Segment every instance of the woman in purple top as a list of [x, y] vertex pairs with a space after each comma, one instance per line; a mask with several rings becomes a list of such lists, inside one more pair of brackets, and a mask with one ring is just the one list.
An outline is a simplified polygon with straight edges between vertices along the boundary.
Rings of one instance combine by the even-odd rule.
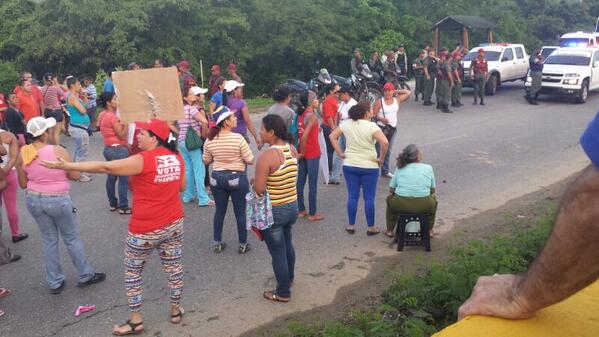
[[231, 131], [240, 134], [244, 137], [248, 144], [250, 143], [249, 138], [247, 135], [248, 130], [252, 135], [259, 150], [262, 146], [262, 145], [250, 116], [248, 107], [246, 103], [242, 98], [243, 95], [242, 88], [245, 85], [234, 80], [226, 81], [225, 90], [228, 94], [226, 106], [232, 111], [234, 111], [237, 119], [237, 126]]

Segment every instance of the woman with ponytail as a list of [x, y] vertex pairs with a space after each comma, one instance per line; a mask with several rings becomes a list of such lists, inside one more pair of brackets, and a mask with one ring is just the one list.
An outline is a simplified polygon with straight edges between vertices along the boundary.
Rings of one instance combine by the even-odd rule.
[[[124, 159], [129, 156], [129, 151], [126, 138], [127, 132], [127, 128], [120, 120], [116, 113], [118, 104], [115, 92], [104, 92], [99, 96], [98, 105], [104, 109], [98, 117], [98, 126], [103, 137], [104, 147], [103, 154], [106, 161]], [[131, 210], [128, 205], [128, 193], [129, 185], [127, 176], [119, 176], [108, 174], [106, 182], [106, 190], [111, 212], [117, 211], [121, 214], [131, 214]], [[115, 187], [118, 179], [118, 199], [115, 192]]]
[[229, 200], [231, 197], [237, 224], [239, 246], [238, 253], [243, 254], [249, 251], [250, 247], [247, 241], [246, 216], [246, 201], [245, 197], [249, 190], [249, 184], [246, 172], [246, 166], [254, 163], [254, 157], [243, 135], [231, 131], [238, 125], [235, 111], [229, 110], [226, 106], [222, 106], [215, 111], [213, 116], [216, 126], [210, 129], [207, 142], [204, 147], [203, 160], [206, 165], [212, 164], [212, 170], [210, 184], [216, 207], [213, 222], [213, 252], [220, 253], [226, 248], [222, 238], [223, 225]]
[[114, 327], [112, 333], [118, 336], [141, 333], [144, 329], [141, 309], [143, 298], [143, 288], [142, 273], [153, 251], [157, 250], [167, 277], [171, 304], [170, 309], [170, 321], [174, 324], [181, 323], [184, 312], [180, 305], [183, 287], [183, 278], [182, 253], [184, 210], [179, 194], [185, 189], [185, 170], [183, 158], [178, 152], [178, 144], [165, 121], [153, 119], [145, 123], [136, 123], [136, 127], [141, 130], [137, 138], [141, 152], [125, 159], [109, 161], [81, 162], [71, 163], [58, 156], [57, 161], [42, 161], [42, 165], [49, 168], [66, 170], [70, 173], [84, 172], [101, 173], [123, 176], [131, 176], [131, 183], [133, 199], [132, 213], [125, 245], [125, 286], [130, 312], [129, 318], [125, 323]]
[[423, 156], [415, 144], [410, 144], [404, 149], [397, 159], [397, 168], [389, 184], [391, 194], [386, 198], [387, 208], [386, 214], [387, 228], [385, 234], [389, 237], [394, 237], [394, 229], [400, 213], [422, 213], [429, 214], [429, 230], [432, 237], [434, 223], [437, 206], [435, 194], [436, 183], [432, 166], [428, 164], [422, 163]]

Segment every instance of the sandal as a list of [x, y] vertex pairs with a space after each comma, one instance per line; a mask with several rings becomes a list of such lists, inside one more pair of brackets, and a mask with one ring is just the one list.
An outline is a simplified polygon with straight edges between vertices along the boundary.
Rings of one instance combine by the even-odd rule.
[[246, 244], [240, 244], [239, 246], [238, 253], [240, 254], [244, 254], [251, 250], [251, 247], [249, 243], [244, 243]]
[[171, 323], [177, 325], [175, 324], [180, 324], [185, 313], [185, 311], [181, 308], [179, 308], [179, 312], [176, 314], [172, 314], [171, 312]]
[[388, 230], [384, 232], [385, 235], [390, 238], [394, 238], [395, 236], [393, 231]]
[[308, 215], [308, 220], [311, 221], [319, 221], [324, 219], [324, 216], [320, 214], [316, 213], [316, 214], [309, 216]]
[[305, 211], [302, 211], [298, 212], [298, 218], [304, 218], [309, 215], [308, 214], [306, 211]]
[[11, 294], [11, 291], [9, 289], [5, 288], [0, 288], [0, 298], [3, 298]]
[[345, 229], [348, 233], [353, 235], [354, 233], [355, 235], [355, 230], [354, 226], [347, 226]]
[[271, 301], [277, 302], [286, 303], [290, 301], [290, 298], [281, 297], [275, 294], [274, 291], [266, 291], [263, 293], [263, 297], [268, 300]]
[[368, 229], [367, 232], [367, 236], [372, 236], [376, 235], [380, 233], [380, 230], [378, 228], [374, 227], [374, 230]]
[[119, 208], [118, 210], [119, 214], [124, 215], [128, 215], [132, 214], [132, 212], [131, 208], [127, 207], [125, 208]]
[[226, 245], [224, 242], [213, 243], [213, 252], [217, 254], [220, 254], [225, 249]]
[[[124, 324], [117, 326], [113, 329], [112, 334], [116, 336], [123, 336], [128, 335], [139, 334], [143, 332], [144, 330], [143, 326], [143, 322], [136, 323], [132, 323], [129, 319]], [[125, 332], [121, 332], [114, 329], [117, 329], [125, 327], [125, 326], [129, 326], [130, 330]], [[141, 325], [141, 329], [138, 330], [138, 326], [139, 328]]]
[[109, 210], [110, 212], [114, 212], [120, 209], [119, 208], [118, 206], [110, 206]]

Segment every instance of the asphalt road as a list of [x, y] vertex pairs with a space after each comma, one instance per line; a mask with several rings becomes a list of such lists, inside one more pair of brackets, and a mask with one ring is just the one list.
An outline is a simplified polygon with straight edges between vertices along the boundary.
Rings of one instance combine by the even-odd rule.
[[[234, 336], [284, 314], [330, 303], [337, 288], [365, 277], [374, 256], [395, 254], [383, 236], [365, 237], [365, 220], [361, 206], [358, 213], [357, 234], [349, 237], [343, 229], [348, 217], [345, 212], [346, 191], [344, 183], [338, 186], [319, 185], [319, 210], [327, 218], [320, 223], [298, 222], [294, 229], [296, 249], [298, 255], [296, 283], [292, 302], [286, 305], [269, 303], [261, 299], [261, 292], [273, 286], [270, 258], [264, 245], [250, 234], [253, 251], [241, 257], [236, 252], [236, 237], [231, 208], [226, 220], [224, 239], [230, 244], [224, 254], [216, 255], [210, 251], [213, 209], [186, 204], [184, 255], [186, 284], [183, 303], [187, 310], [183, 325], [175, 327], [167, 323], [169, 306], [165, 278], [155, 255], [145, 270], [145, 302], [144, 307], [146, 335], [161, 336]], [[579, 136], [598, 108], [599, 94], [591, 94], [588, 103], [581, 105], [546, 97], [539, 106], [530, 106], [523, 100], [522, 83], [505, 84], [495, 97], [487, 97], [487, 107], [472, 106], [469, 92], [462, 98], [465, 105], [453, 114], [444, 114], [411, 101], [401, 107], [398, 142], [393, 148], [393, 158], [407, 144], [416, 142], [424, 153], [425, 161], [433, 165], [438, 183], [439, 210], [438, 215], [439, 233], [447, 232], [459, 219], [502, 204], [511, 199], [550, 184], [579, 170], [588, 163], [578, 143]], [[93, 183], [72, 183], [72, 196], [79, 211], [81, 233], [89, 260], [95, 268], [108, 274], [106, 282], [83, 289], [76, 288], [76, 277], [66, 250], [61, 246], [62, 265], [67, 277], [67, 287], [60, 296], [50, 295], [45, 283], [39, 231], [25, 207], [23, 193], [18, 194], [22, 230], [31, 234], [28, 240], [9, 246], [24, 257], [21, 261], [0, 267], [0, 286], [12, 288], [14, 294], [0, 301], [0, 307], [7, 312], [0, 320], [0, 337], [73, 336], [109, 336], [112, 324], [124, 322], [128, 313], [123, 286], [122, 252], [128, 217], [108, 212], [103, 175], [94, 175]], [[376, 219], [379, 226], [384, 227], [384, 198], [387, 194], [387, 179], [381, 178], [378, 184]], [[89, 159], [101, 159], [101, 136], [93, 136]], [[97, 309], [78, 318], [74, 316], [75, 309], [82, 304], [95, 304]], [[9, 241], [8, 224], [4, 219], [4, 240]], [[72, 149], [72, 140], [67, 138], [63, 142]], [[444, 240], [442, 234], [434, 240]]]

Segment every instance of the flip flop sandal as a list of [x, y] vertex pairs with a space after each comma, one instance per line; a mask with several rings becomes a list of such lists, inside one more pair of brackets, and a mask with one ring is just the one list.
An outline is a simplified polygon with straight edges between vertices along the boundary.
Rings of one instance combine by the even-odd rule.
[[112, 334], [116, 336], [135, 335], [142, 333], [144, 329], [142, 325], [141, 329], [137, 330], [138, 327], [144, 323], [142, 322], [137, 323], [133, 323], [129, 320], [128, 320], [123, 324], [118, 326], [118, 328], [121, 328], [125, 326], [129, 326], [130, 330], [125, 332], [121, 332], [113, 330]]
[[121, 208], [118, 210], [119, 214], [124, 215], [128, 215], [132, 214], [132, 212], [131, 208], [127, 208], [129, 207], [125, 208]]
[[312, 216], [308, 216], [308, 220], [311, 221], [319, 221], [325, 219], [323, 218], [325, 217], [320, 214], [316, 214]]
[[367, 236], [372, 236], [380, 234], [380, 230], [373, 231], [369, 230], [367, 230]]
[[[183, 315], [184, 317], [185, 312], [181, 307], [179, 310], [179, 313], [173, 315], [172, 313], [171, 316], [171, 323], [177, 325], [175, 324], [180, 324], [182, 321]], [[174, 319], [176, 319], [179, 318], [179, 320], [175, 322]]]
[[298, 212], [298, 218], [304, 218], [309, 215], [308, 214], [306, 211], [305, 211], [301, 211], [303, 212]]
[[345, 228], [346, 232], [347, 232], [352, 235], [355, 234], [355, 228], [351, 227], [347, 227]]
[[0, 298], [3, 298], [11, 294], [11, 291], [9, 289], [5, 288], [0, 288]]
[[120, 209], [118, 208], [120, 207], [116, 206], [114, 207], [110, 207], [109, 210], [110, 212], [114, 212]]
[[396, 237], [395, 236], [393, 231], [385, 231], [384, 233], [387, 237], [392, 238]]
[[277, 295], [272, 291], [266, 291], [263, 293], [263, 297], [268, 300], [271, 301], [277, 302], [286, 303], [290, 301], [290, 298], [281, 297]]

